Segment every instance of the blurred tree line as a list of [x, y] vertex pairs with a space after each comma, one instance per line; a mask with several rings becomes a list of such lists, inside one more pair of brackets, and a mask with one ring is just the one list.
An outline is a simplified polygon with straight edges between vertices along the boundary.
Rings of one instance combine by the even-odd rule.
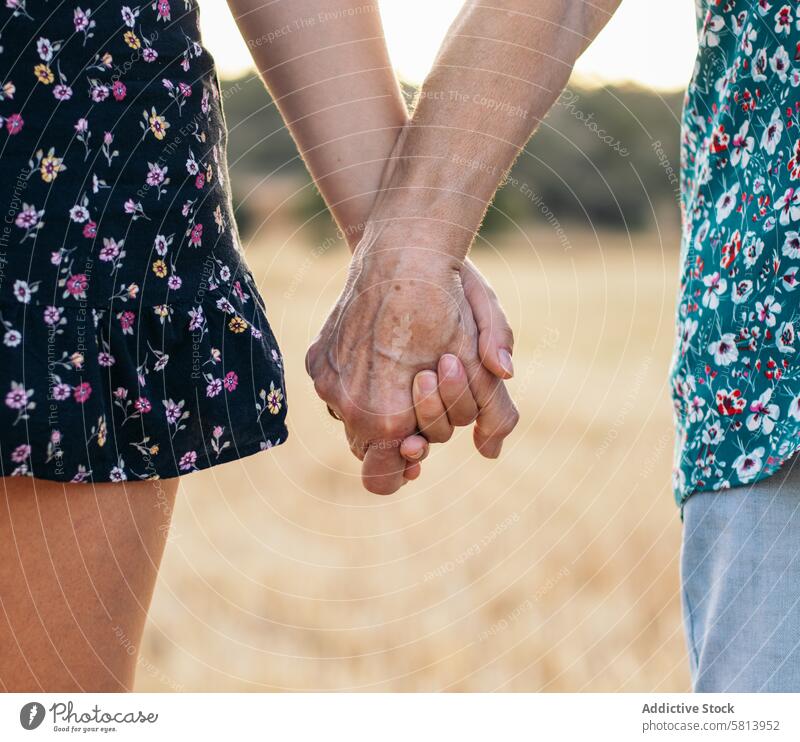
[[[488, 232], [511, 228], [517, 223], [538, 223], [558, 230], [563, 225], [636, 230], [645, 229], [662, 220], [678, 220], [679, 121], [683, 97], [682, 93], [660, 94], [636, 88], [585, 89], [568, 87], [515, 163], [486, 218], [483, 229]], [[307, 178], [301, 160], [273, 102], [256, 76], [223, 82], [223, 105], [230, 133], [228, 148], [237, 217], [243, 232], [248, 232], [250, 207], [236, 186], [248, 177], [280, 177]], [[301, 188], [291, 204], [297, 218], [305, 221], [325, 208], [314, 188]], [[413, 101], [414, 88], [404, 89], [409, 102]], [[329, 230], [330, 222], [323, 218], [315, 220]]]

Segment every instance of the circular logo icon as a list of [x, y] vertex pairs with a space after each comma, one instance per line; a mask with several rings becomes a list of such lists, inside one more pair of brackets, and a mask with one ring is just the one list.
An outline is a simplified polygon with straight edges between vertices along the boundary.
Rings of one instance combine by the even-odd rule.
[[29, 702], [24, 705], [20, 712], [20, 722], [22, 727], [27, 730], [31, 730], [35, 729], [41, 724], [45, 717], [45, 707], [41, 704], [37, 702]]

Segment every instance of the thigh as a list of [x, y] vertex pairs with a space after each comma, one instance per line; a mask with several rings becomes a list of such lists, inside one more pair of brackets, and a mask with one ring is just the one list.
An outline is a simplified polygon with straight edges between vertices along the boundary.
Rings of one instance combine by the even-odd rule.
[[694, 690], [716, 692], [800, 691], [800, 460], [794, 458], [772, 477], [752, 485], [715, 493], [697, 493], [685, 505], [681, 567], [683, 608]]
[[124, 691], [132, 688], [139, 646], [169, 526], [178, 480], [104, 484], [64, 484], [24, 478], [3, 478], [0, 485], [0, 687], [9, 691]]

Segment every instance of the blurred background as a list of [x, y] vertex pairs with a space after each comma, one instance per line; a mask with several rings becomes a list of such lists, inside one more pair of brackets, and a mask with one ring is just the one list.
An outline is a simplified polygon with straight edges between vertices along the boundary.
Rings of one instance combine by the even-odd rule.
[[[286, 356], [291, 437], [279, 450], [184, 478], [137, 677], [137, 691], [391, 690], [396, 691], [688, 691], [678, 589], [679, 516], [670, 491], [672, 428], [667, 380], [679, 259], [678, 152], [680, 108], [697, 49], [693, 0], [659, 4], [656, 35], [651, 0], [625, 0], [619, 13], [580, 61], [567, 90], [525, 150], [493, 206], [473, 249], [473, 259], [497, 289], [517, 335], [514, 379], [509, 385], [523, 416], [498, 462], [479, 458], [465, 429], [426, 460], [422, 478], [391, 498], [376, 498], [360, 488], [358, 463], [304, 374], [303, 354], [341, 288], [348, 254], [305, 171], [222, 0], [201, 0], [205, 40], [221, 68], [237, 218], [249, 260], [267, 302], [270, 320]], [[392, 56], [410, 101], [461, 1], [384, 0], [380, 5]]]

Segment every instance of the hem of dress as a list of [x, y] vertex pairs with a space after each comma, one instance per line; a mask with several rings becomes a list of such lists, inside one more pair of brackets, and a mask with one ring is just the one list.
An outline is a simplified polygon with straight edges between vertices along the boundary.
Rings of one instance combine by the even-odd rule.
[[211, 456], [205, 452], [198, 454], [198, 461], [193, 470], [139, 479], [112, 480], [107, 476], [89, 476], [85, 480], [78, 482], [73, 481], [75, 477], [60, 476], [49, 474], [41, 476], [32, 471], [24, 475], [18, 476], [5, 475], [0, 478], [18, 479], [27, 478], [69, 484], [125, 484], [143, 482], [163, 481], [185, 477], [198, 472], [216, 467], [223, 466], [260, 453], [269, 451], [283, 444], [287, 441], [289, 433], [287, 426], [284, 424], [273, 432], [280, 434], [277, 441], [265, 447], [265, 438], [253, 439], [244, 445], [237, 446], [233, 455], [223, 460], [212, 460]]

